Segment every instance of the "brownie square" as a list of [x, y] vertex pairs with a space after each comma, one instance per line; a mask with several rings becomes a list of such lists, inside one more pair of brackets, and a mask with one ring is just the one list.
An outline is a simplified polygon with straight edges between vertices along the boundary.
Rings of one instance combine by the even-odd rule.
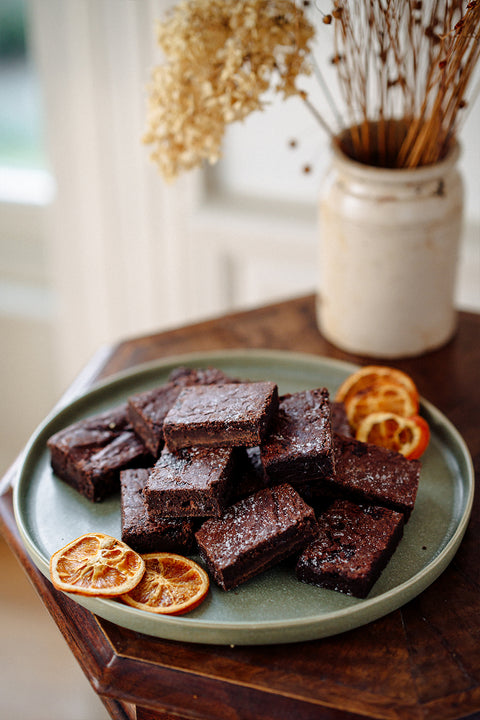
[[278, 413], [272, 424], [271, 430], [261, 447], [261, 457], [266, 473], [274, 483], [287, 482], [299, 489], [304, 488], [308, 489], [324, 477], [332, 474], [334, 470], [334, 461], [329, 394], [325, 387], [286, 395], [280, 398]]
[[144, 487], [149, 473], [148, 469], [131, 469], [120, 472], [121, 498], [121, 526], [122, 540], [138, 553], [157, 552], [166, 552], [189, 553], [192, 549], [194, 541], [193, 521], [185, 518], [171, 518], [153, 517], [148, 514], [144, 494]]
[[366, 597], [388, 563], [403, 535], [404, 515], [384, 507], [369, 505], [357, 505], [345, 500], [337, 500], [318, 519], [319, 533], [317, 538], [305, 548], [298, 560], [296, 568], [296, 576], [301, 581], [362, 598]]
[[278, 386], [272, 382], [246, 382], [232, 384], [203, 386], [199, 385], [187, 387], [182, 391], [164, 420], [164, 434], [167, 447], [171, 450], [192, 446], [223, 447], [230, 446], [240, 446], [251, 447], [260, 445], [278, 408]]
[[154, 457], [158, 458], [164, 443], [163, 424], [165, 417], [184, 387], [197, 384], [203, 384], [207, 385], [214, 384], [236, 382], [222, 371], [216, 368], [195, 369], [181, 366], [173, 370], [170, 374], [167, 383], [149, 390], [138, 393], [128, 398], [128, 417], [136, 432]]
[[100, 501], [119, 489], [119, 475], [121, 470], [130, 467], [144, 467], [153, 463], [153, 459], [143, 443], [137, 436], [127, 418], [126, 403], [111, 410], [75, 423], [51, 436], [46, 443], [50, 453], [52, 467], [57, 476], [66, 482], [91, 501]]
[[324, 494], [335, 497], [349, 499], [354, 502], [369, 503], [384, 506], [403, 513], [407, 521], [414, 507], [418, 489], [421, 466], [420, 460], [409, 460], [399, 453], [345, 436], [334, 435], [335, 473], [322, 481], [322, 486], [317, 488], [320, 495]]
[[226, 591], [236, 587], [262, 572], [272, 567], [288, 557], [300, 552], [315, 536], [318, 530], [313, 509], [307, 505], [296, 491], [288, 483], [272, 488], [266, 488], [236, 503], [228, 508], [220, 519], [208, 519], [195, 534], [200, 553], [216, 583]]
[[231, 448], [205, 448], [195, 447], [182, 449], [174, 454], [165, 447], [156, 463], [150, 471], [144, 489], [148, 511], [165, 517], [219, 517], [227, 505], [231, 491], [232, 477], [235, 471], [236, 452]]

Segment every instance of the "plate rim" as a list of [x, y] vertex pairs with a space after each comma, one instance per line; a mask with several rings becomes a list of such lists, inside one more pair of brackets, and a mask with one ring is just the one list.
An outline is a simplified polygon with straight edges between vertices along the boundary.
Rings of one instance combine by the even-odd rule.
[[[453, 423], [434, 405], [422, 397], [421, 408], [453, 437], [458, 452], [465, 464], [466, 472], [463, 483], [466, 489], [462, 515], [447, 543], [427, 564], [408, 579], [379, 595], [361, 600], [358, 604], [334, 610], [322, 615], [288, 619], [288, 632], [285, 632], [286, 621], [281, 619], [252, 622], [202, 620], [195, 617], [154, 616], [114, 601], [95, 597], [89, 598], [67, 593], [70, 598], [99, 616], [125, 627], [159, 638], [178, 640], [177, 629], [186, 627], [194, 636], [187, 641], [206, 644], [228, 644], [249, 645], [304, 641], [337, 634], [363, 625], [390, 613], [418, 595], [437, 579], [454, 557], [469, 523], [474, 499], [474, 475], [473, 462], [465, 441]], [[34, 431], [25, 447], [20, 467], [13, 489], [13, 504], [15, 521], [28, 553], [41, 573], [49, 580], [49, 560], [37, 547], [22, 517], [22, 494], [32, 456], [37, 445], [52, 423], [60, 422], [64, 414], [80, 412], [82, 405], [88, 406], [90, 400], [111, 389], [121, 390], [122, 383], [128, 383], [132, 378], [143, 377], [169, 367], [184, 364], [192, 366], [199, 362], [203, 365], [228, 359], [237, 362], [247, 358], [291, 366], [293, 362], [339, 369], [348, 374], [358, 368], [359, 364], [311, 353], [270, 349], [229, 348], [171, 355], [138, 364], [115, 373], [94, 383], [89, 387], [55, 406]], [[377, 607], [395, 598], [385, 613], [376, 614]], [[340, 620], [349, 620], [343, 628], [332, 632], [331, 626]], [[282, 630], [282, 639], [269, 640], [270, 633]], [[118, 619], [119, 615], [129, 617], [128, 626]], [[145, 624], [152, 625], [153, 629], [145, 629]]]

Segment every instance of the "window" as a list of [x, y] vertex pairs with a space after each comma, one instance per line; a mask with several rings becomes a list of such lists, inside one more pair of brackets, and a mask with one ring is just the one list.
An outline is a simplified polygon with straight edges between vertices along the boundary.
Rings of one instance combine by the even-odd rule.
[[48, 174], [46, 156], [43, 142], [41, 100], [35, 69], [29, 53], [28, 44], [28, 27], [26, 11], [26, 4], [24, 0], [2, 0], [0, 11], [0, 202], [15, 202], [41, 204], [48, 202], [51, 195], [51, 180]]

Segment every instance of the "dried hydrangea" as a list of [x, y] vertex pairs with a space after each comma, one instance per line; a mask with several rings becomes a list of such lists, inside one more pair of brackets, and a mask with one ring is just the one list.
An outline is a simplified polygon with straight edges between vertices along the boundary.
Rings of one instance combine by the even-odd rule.
[[253, 111], [264, 109], [264, 93], [272, 86], [285, 97], [301, 93], [296, 84], [299, 75], [309, 73], [309, 43], [314, 35], [314, 29], [294, 0], [183, 0], [158, 25], [158, 42], [165, 55], [165, 63], [153, 70], [148, 103], [147, 131], [144, 138], [145, 143], [153, 146], [152, 158], [166, 179], [172, 181], [183, 171], [199, 166], [204, 161], [215, 163], [220, 158], [222, 141], [227, 124], [244, 119]]

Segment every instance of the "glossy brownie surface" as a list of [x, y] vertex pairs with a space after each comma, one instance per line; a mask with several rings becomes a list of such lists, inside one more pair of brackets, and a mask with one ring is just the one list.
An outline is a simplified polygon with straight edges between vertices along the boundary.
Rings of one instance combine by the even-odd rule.
[[111, 410], [80, 421], [71, 425], [52, 436], [47, 443], [50, 453], [52, 466], [56, 474], [90, 500], [99, 501], [119, 489], [119, 474], [122, 469], [134, 466], [143, 466], [153, 463], [153, 459], [143, 443], [137, 436], [128, 420], [126, 403]]
[[310, 486], [318, 480], [334, 472], [334, 462], [329, 393], [325, 388], [321, 388], [287, 395], [280, 398], [279, 408], [266, 439], [261, 446], [261, 458], [266, 472], [273, 482], [289, 482], [295, 487]]
[[298, 580], [359, 597], [366, 597], [386, 566], [403, 535], [404, 515], [384, 507], [368, 505], [358, 505], [346, 500], [338, 500], [318, 518], [319, 531], [318, 536], [302, 553], [297, 563], [296, 572]]
[[183, 449], [175, 453], [170, 452], [165, 446], [158, 460], [150, 471], [145, 486], [145, 494], [148, 510], [167, 517], [172, 516], [204, 517], [219, 516], [225, 508], [231, 491], [232, 476], [235, 471], [236, 450], [231, 448], [204, 448], [196, 447]]
[[261, 490], [229, 507], [220, 519], [207, 520], [195, 534], [200, 552], [217, 584], [225, 590], [232, 589], [254, 576], [272, 567], [285, 558], [300, 552], [315, 535], [317, 525], [313, 509], [305, 503], [297, 492], [287, 484]]
[[128, 417], [134, 428], [154, 457], [158, 457], [164, 443], [163, 425], [166, 415], [178, 397], [183, 388], [191, 385], [202, 384], [206, 385], [236, 382], [222, 371], [216, 368], [190, 368], [181, 366], [177, 368], [170, 373], [167, 383], [149, 390], [131, 396], [128, 400]]
[[185, 387], [164, 420], [164, 434], [167, 447], [171, 450], [192, 446], [220, 447], [225, 446], [257, 446], [261, 443], [278, 407], [278, 386], [272, 382], [247, 382], [221, 385], [197, 386]]
[[327, 493], [359, 502], [378, 504], [404, 513], [406, 521], [414, 508], [422, 463], [418, 460], [409, 460], [399, 453], [345, 436], [334, 435], [335, 459], [335, 474], [326, 480], [324, 486]]

